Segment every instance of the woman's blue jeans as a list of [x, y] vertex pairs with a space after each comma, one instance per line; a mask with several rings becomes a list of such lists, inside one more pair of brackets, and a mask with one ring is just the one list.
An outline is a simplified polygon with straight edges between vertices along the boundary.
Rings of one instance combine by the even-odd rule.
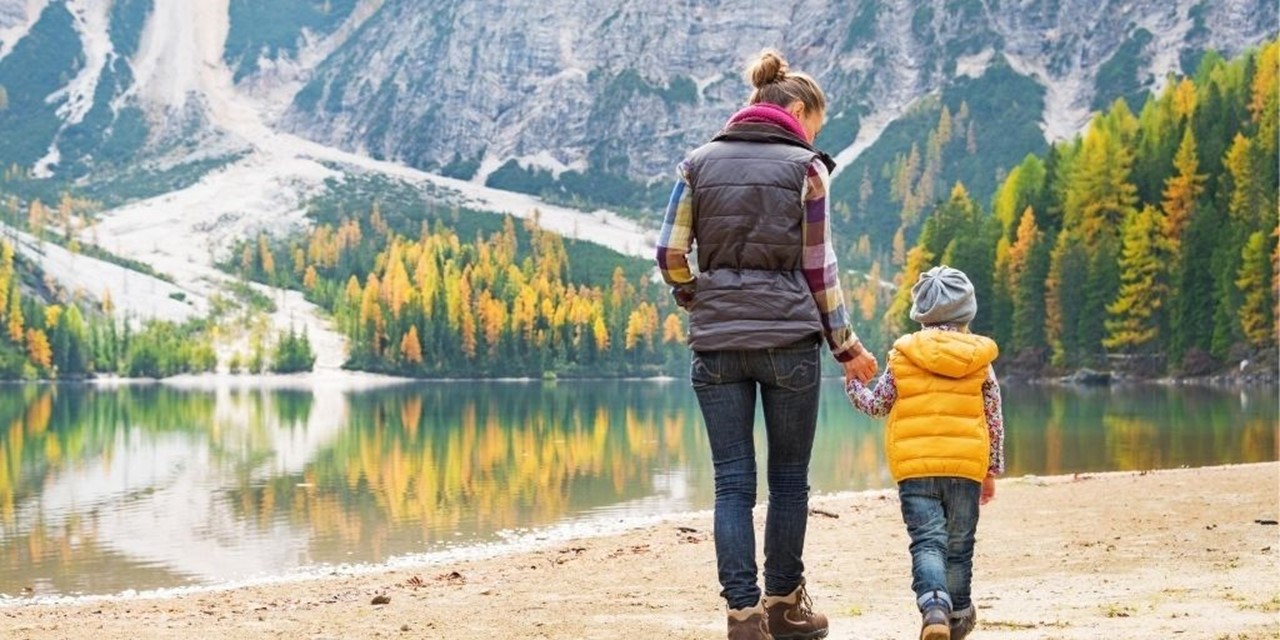
[[767, 443], [768, 508], [764, 533], [764, 572], [765, 594], [784, 595], [794, 590], [803, 580], [804, 565], [802, 559], [808, 516], [808, 471], [816, 427], [820, 381], [819, 343], [815, 342], [791, 347], [759, 350], [694, 352], [690, 377], [704, 418], [715, 471], [714, 537], [721, 593], [730, 608], [754, 607], [760, 600], [752, 510], [756, 502], [757, 472], [753, 437], [758, 393], [763, 409]]
[[904, 480], [898, 484], [903, 517], [911, 540], [910, 551], [912, 557], [913, 589], [917, 597], [917, 604], [922, 605], [938, 591], [954, 610], [966, 609], [971, 603], [971, 584], [974, 548], [979, 514], [980, 483], [969, 479], [950, 477], [928, 477]]

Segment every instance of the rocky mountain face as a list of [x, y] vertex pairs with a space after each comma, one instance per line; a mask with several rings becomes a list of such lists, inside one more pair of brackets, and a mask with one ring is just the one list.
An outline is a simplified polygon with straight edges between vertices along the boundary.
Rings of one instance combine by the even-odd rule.
[[[1049, 140], [1075, 135], [1093, 110], [1119, 97], [1138, 99], [1173, 72], [1189, 72], [1209, 48], [1230, 55], [1277, 34], [1277, 5], [1267, 0], [878, 0], [668, 3], [621, 0], [200, 0], [0, 0], [0, 163], [46, 176], [92, 183], [106, 171], [146, 166], [169, 178], [150, 190], [180, 187], [216, 157], [233, 157], [246, 142], [227, 135], [230, 120], [250, 117], [315, 142], [493, 186], [596, 205], [649, 210], [662, 197], [680, 155], [712, 134], [748, 95], [740, 70], [764, 46], [778, 47], [797, 69], [816, 75], [831, 99], [828, 125], [819, 142], [856, 172], [877, 173], [880, 167], [858, 167], [855, 161], [922, 100], [943, 99], [962, 86], [990, 97], [996, 84], [1009, 94], [971, 116], [988, 124], [975, 133], [977, 148], [1017, 130], [1020, 143], [986, 160], [1005, 167]], [[1015, 112], [999, 105], [1020, 102]]]
[[743, 0], [706, 3], [565, 2], [476, 0], [436, 2], [387, 0], [342, 47], [318, 66], [286, 112], [281, 125], [309, 138], [430, 169], [485, 174], [512, 159], [557, 172], [567, 169], [587, 170], [644, 181], [669, 177], [674, 160], [714, 131], [748, 94], [740, 69], [763, 45], [779, 47], [796, 67], [816, 75], [831, 97], [832, 134], [823, 140], [835, 152], [851, 146], [864, 118], [901, 112], [920, 97], [943, 90], [960, 75], [980, 76], [990, 65], [1004, 63], [1044, 88], [1043, 132], [1052, 139], [1077, 133], [1096, 103], [1151, 88], [1207, 48], [1235, 52], [1275, 33], [1276, 6], [1259, 0], [1209, 2], [931, 0], [815, 1], [764, 4]]

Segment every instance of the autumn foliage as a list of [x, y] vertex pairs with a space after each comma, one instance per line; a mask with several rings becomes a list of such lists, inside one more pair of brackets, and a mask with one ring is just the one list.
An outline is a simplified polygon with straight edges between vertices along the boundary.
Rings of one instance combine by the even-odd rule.
[[[1144, 374], [1181, 373], [1208, 357], [1222, 363], [1258, 352], [1274, 352], [1277, 342], [1277, 262], [1277, 67], [1280, 63], [1280, 44], [1273, 42], [1232, 62], [1210, 53], [1192, 78], [1173, 78], [1135, 114], [1122, 99], [1096, 115], [1082, 136], [1053, 146], [1045, 157], [1032, 156], [1010, 171], [994, 198], [991, 215], [976, 214], [978, 207], [959, 186], [928, 213], [916, 246], [906, 252], [898, 296], [889, 307], [884, 322], [890, 334], [908, 327], [906, 290], [920, 271], [942, 262], [969, 272], [977, 290], [981, 308], [973, 329], [997, 337], [1007, 359], [1066, 367], [1097, 366], [1127, 367]], [[916, 216], [916, 202], [903, 210], [903, 217]]]
[[296, 256], [292, 272], [304, 274], [300, 283], [309, 297], [331, 310], [349, 344], [348, 368], [420, 376], [509, 376], [655, 374], [685, 355], [683, 317], [667, 299], [666, 291], [647, 278], [629, 278], [619, 265], [593, 285], [574, 277], [563, 237], [538, 228], [535, 219], [523, 223], [521, 235], [513, 218], [506, 217], [500, 231], [466, 241], [449, 227], [423, 228], [415, 239], [395, 233], [375, 206], [366, 219], [348, 218], [336, 226], [320, 224], [307, 235], [273, 249], [264, 238], [245, 245], [241, 267], [249, 278], [280, 282], [280, 270], [268, 270], [278, 252]]

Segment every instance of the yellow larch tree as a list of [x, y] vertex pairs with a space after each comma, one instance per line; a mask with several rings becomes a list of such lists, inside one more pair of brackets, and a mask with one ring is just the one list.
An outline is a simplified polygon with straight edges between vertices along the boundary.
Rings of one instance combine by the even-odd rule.
[[1193, 213], [1195, 204], [1204, 191], [1205, 175], [1198, 173], [1198, 164], [1196, 143], [1191, 127], [1187, 127], [1182, 138], [1174, 158], [1175, 174], [1166, 180], [1162, 206], [1164, 211], [1162, 235], [1170, 253], [1175, 256], [1179, 255], [1182, 235]]
[[423, 362], [422, 346], [420, 342], [416, 325], [411, 325], [409, 329], [404, 335], [401, 340], [400, 347], [400, 356], [407, 362], [417, 365]]
[[1273, 40], [1262, 48], [1257, 57], [1256, 70], [1254, 74], [1249, 110], [1258, 128], [1256, 139], [1262, 147], [1262, 155], [1274, 163], [1277, 153], [1277, 139], [1280, 135], [1277, 130], [1280, 124], [1280, 83], [1276, 78], [1280, 72], [1280, 40]]
[[3, 303], [8, 300], [9, 291], [14, 282], [15, 271], [14, 266], [14, 251], [12, 245], [6, 241], [0, 241], [0, 320], [4, 320], [8, 308]]
[[381, 282], [380, 299], [391, 311], [394, 318], [399, 319], [403, 308], [413, 293], [413, 289], [402, 255], [403, 249], [400, 242], [393, 241], [388, 252], [384, 272], [384, 278]]
[[376, 355], [382, 354], [382, 347], [385, 336], [385, 318], [380, 305], [379, 298], [380, 283], [375, 273], [371, 274], [363, 290], [359, 316], [361, 331], [369, 340], [372, 352]]
[[274, 277], [275, 267], [275, 259], [269, 244], [268, 237], [264, 234], [260, 234], [258, 238], [258, 247], [262, 270], [267, 279], [270, 280]]
[[294, 272], [298, 278], [304, 278], [308, 266], [306, 260], [306, 253], [299, 245], [292, 250], [292, 256], [294, 267]]
[[665, 318], [663, 324], [663, 335], [662, 340], [663, 344], [684, 344], [685, 338], [683, 322], [677, 313], [671, 312]]
[[610, 336], [604, 319], [604, 315], [602, 311], [598, 309], [592, 322], [592, 327], [594, 335], [597, 351], [602, 352], [607, 351], [610, 346]]
[[49, 370], [52, 366], [52, 351], [47, 336], [43, 330], [35, 328], [26, 330], [26, 344], [27, 354], [30, 361], [42, 370]]
[[1196, 89], [1193, 82], [1188, 78], [1183, 77], [1172, 89], [1172, 104], [1174, 115], [1180, 120], [1184, 121], [1190, 118], [1194, 113], [1197, 103], [1197, 98]]
[[656, 308], [650, 302], [642, 302], [634, 308], [629, 315], [625, 331], [624, 346], [629, 351], [641, 347], [652, 350], [654, 335], [657, 329], [657, 315]]
[[1275, 191], [1267, 188], [1263, 177], [1262, 164], [1263, 160], [1259, 150], [1253, 140], [1237, 134], [1224, 157], [1224, 165], [1230, 176], [1232, 185], [1231, 193], [1228, 204], [1228, 211], [1232, 219], [1249, 229], [1258, 230], [1269, 227], [1266, 221], [1275, 219]]
[[308, 265], [303, 276], [303, 284], [304, 288], [310, 291], [314, 291], [318, 280], [318, 274], [315, 265]]
[[498, 346], [506, 326], [507, 312], [505, 303], [493, 297], [488, 290], [481, 290], [476, 305], [482, 333], [489, 350], [489, 356], [496, 356]]
[[1239, 312], [1240, 327], [1249, 343], [1256, 348], [1275, 347], [1277, 335], [1274, 331], [1274, 320], [1275, 301], [1271, 282], [1273, 277], [1271, 234], [1257, 230], [1251, 234], [1242, 250], [1242, 259], [1235, 283], [1243, 296], [1243, 300]]
[[1120, 258], [1121, 285], [1117, 298], [1107, 306], [1108, 317], [1104, 323], [1108, 334], [1103, 340], [1103, 345], [1109, 350], [1125, 353], [1138, 353], [1155, 343], [1159, 333], [1162, 308], [1169, 289], [1163, 276], [1165, 268], [1159, 247], [1162, 214], [1155, 207], [1147, 206], [1127, 221], [1122, 236], [1123, 246]]
[[47, 208], [38, 197], [30, 203], [28, 209], [28, 225], [31, 233], [41, 240], [43, 240], [44, 232], [49, 216]]
[[25, 325], [23, 313], [20, 304], [20, 297], [16, 288], [11, 287], [9, 294], [8, 312], [6, 316], [8, 336], [11, 342], [17, 344], [21, 344], [25, 335]]
[[459, 303], [460, 307], [459, 318], [462, 350], [467, 359], [474, 359], [476, 355], [477, 339], [475, 316], [472, 306], [472, 288], [470, 282], [470, 265], [464, 271], [459, 283]]

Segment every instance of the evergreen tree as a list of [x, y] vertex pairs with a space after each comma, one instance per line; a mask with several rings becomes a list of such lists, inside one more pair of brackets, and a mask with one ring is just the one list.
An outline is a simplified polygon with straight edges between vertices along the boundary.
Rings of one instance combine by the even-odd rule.
[[1064, 230], [1057, 237], [1050, 259], [1049, 275], [1045, 287], [1046, 314], [1045, 334], [1051, 350], [1053, 363], [1060, 366], [1073, 366], [1083, 362], [1085, 341], [1081, 335], [1082, 302], [1086, 296], [1089, 257], [1085, 250], [1079, 230]]
[[993, 215], [1000, 220], [1005, 237], [1012, 241], [1023, 213], [1027, 208], [1036, 206], [1044, 190], [1047, 176], [1044, 162], [1034, 155], [1028, 155], [1023, 162], [1012, 170], [996, 193], [993, 203]]
[[992, 322], [991, 336], [997, 343], [1009, 349], [1012, 345], [1013, 323], [1013, 297], [1017, 287], [1010, 262], [1011, 245], [1008, 238], [1001, 237], [996, 247], [992, 299], [989, 305]]
[[1242, 258], [1236, 282], [1243, 298], [1239, 314], [1240, 328], [1247, 341], [1255, 348], [1275, 347], [1278, 337], [1275, 332], [1275, 319], [1273, 315], [1276, 303], [1273, 297], [1271, 257], [1275, 249], [1270, 234], [1256, 230], [1249, 238], [1242, 251]]
[[1165, 280], [1165, 271], [1160, 248], [1160, 229], [1164, 222], [1163, 217], [1154, 207], [1148, 206], [1128, 220], [1123, 231], [1123, 244], [1120, 259], [1120, 273], [1121, 283], [1118, 296], [1107, 308], [1108, 318], [1105, 323], [1107, 335], [1102, 344], [1111, 352], [1126, 353], [1148, 353], [1157, 347], [1160, 330], [1162, 305], [1168, 290]]
[[1198, 200], [1204, 191], [1205, 176], [1198, 173], [1198, 157], [1196, 143], [1191, 129], [1186, 129], [1177, 150], [1174, 160], [1175, 175], [1166, 180], [1162, 206], [1164, 211], [1162, 233], [1167, 251], [1176, 258], [1181, 255], [1181, 240]]
[[1224, 161], [1228, 179], [1227, 186], [1229, 190], [1228, 207], [1231, 223], [1242, 229], [1251, 231], [1269, 229], [1270, 223], [1274, 222], [1276, 209], [1274, 183], [1268, 184], [1265, 179], [1264, 165], [1275, 162], [1274, 156], [1269, 160], [1262, 156], [1260, 146], [1241, 134], [1237, 134], [1227, 152]]
[[1024, 213], [1017, 229], [1016, 239], [1009, 251], [1009, 293], [1011, 300], [1011, 351], [1015, 353], [1044, 344], [1044, 330], [1045, 320], [1043, 284], [1047, 278], [1049, 247], [1037, 225], [1033, 210], [1029, 206]]
[[1100, 241], [1089, 259], [1083, 304], [1079, 318], [1080, 354], [1085, 364], [1099, 365], [1104, 354], [1103, 342], [1107, 335], [1106, 325], [1107, 307], [1118, 297], [1120, 286], [1120, 270], [1118, 262], [1120, 251], [1120, 240], [1109, 233], [1100, 237]]
[[1136, 212], [1137, 197], [1136, 188], [1128, 179], [1134, 158], [1130, 148], [1131, 132], [1137, 125], [1122, 99], [1118, 100], [1106, 117], [1097, 120], [1084, 140], [1079, 163], [1074, 172], [1065, 195], [1064, 210], [1064, 226], [1081, 229], [1084, 241], [1091, 250], [1098, 244], [1101, 235], [1114, 235], [1126, 218]]
[[316, 357], [313, 351], [306, 330], [299, 334], [291, 327], [287, 333], [281, 332], [278, 336], [275, 350], [271, 358], [271, 370], [278, 373], [286, 374], [312, 370]]

